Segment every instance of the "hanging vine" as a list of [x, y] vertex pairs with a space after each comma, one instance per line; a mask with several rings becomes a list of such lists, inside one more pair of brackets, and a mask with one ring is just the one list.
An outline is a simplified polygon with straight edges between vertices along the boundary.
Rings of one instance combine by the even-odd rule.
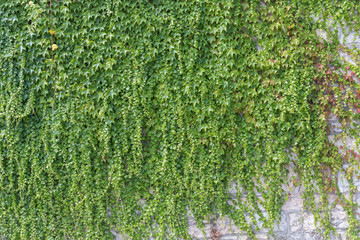
[[[281, 207], [288, 195], [281, 187], [288, 181], [288, 166], [292, 164], [297, 175], [296, 183], [304, 187], [305, 208], [313, 213], [319, 232], [326, 238], [335, 230], [331, 224], [331, 209], [335, 206], [329, 204], [329, 194], [337, 194], [336, 204], [341, 204], [347, 212], [349, 225], [347, 236], [351, 239], [359, 239], [359, 222], [353, 197], [357, 189], [353, 182], [359, 173], [359, 153], [345, 143], [350, 137], [359, 142], [360, 92], [358, 78], [359, 51], [339, 41], [338, 30], [360, 30], [359, 1], [305, 0], [283, 1], [218, 1], [120, 0], [98, 1], [57, 0], [11, 1], [0, 0], [0, 235], [10, 239], [111, 239], [113, 230], [130, 239], [192, 239], [187, 230], [187, 215], [192, 214], [200, 227], [204, 227], [203, 220], [210, 220], [216, 215], [227, 216], [253, 239], [260, 223], [272, 233], [274, 224], [280, 217]], [[339, 148], [327, 137], [331, 129], [328, 120], [334, 116], [341, 120], [342, 132], [335, 137], [344, 141]], [[350, 185], [350, 195], [342, 194], [337, 184], [337, 174], [345, 163], [350, 164], [344, 173]], [[342, 61], [340, 53], [352, 56], [354, 64]], [[228, 193], [234, 183], [237, 189], [236, 197]], [[327, 39], [318, 36], [320, 29]], [[315, 200], [315, 194], [320, 194], [320, 201]]]

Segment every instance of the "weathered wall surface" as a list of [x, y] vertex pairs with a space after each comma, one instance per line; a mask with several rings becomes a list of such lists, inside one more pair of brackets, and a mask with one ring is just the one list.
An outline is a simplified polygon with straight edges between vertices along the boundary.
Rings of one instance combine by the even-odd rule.
[[[290, 185], [283, 188], [292, 195], [287, 202], [282, 206], [281, 220], [276, 226], [274, 235], [269, 237], [268, 231], [265, 229], [256, 234], [257, 239], [262, 240], [268, 239], [285, 240], [318, 240], [322, 238], [318, 233], [315, 226], [314, 217], [303, 209], [303, 200], [301, 196], [302, 191], [301, 187], [295, 187]], [[196, 227], [196, 223], [190, 218], [189, 223], [189, 231], [195, 239], [211, 239], [211, 229], [215, 229], [220, 235], [220, 240], [245, 240], [249, 238], [244, 234], [227, 218], [220, 218], [215, 221], [212, 224], [208, 223], [204, 235], [202, 231]], [[337, 236], [335, 235], [330, 238], [334, 239], [346, 239], [346, 233], [348, 225], [346, 212], [344, 210], [340, 205], [337, 205], [332, 211], [332, 222], [337, 231]], [[348, 182], [343, 178], [344, 172], [342, 171], [338, 171], [340, 191], [346, 195], [349, 190]], [[334, 127], [331, 135], [329, 136], [330, 140], [334, 140], [334, 135], [340, 132], [340, 123], [334, 118], [329, 121]], [[359, 192], [355, 196], [353, 200], [360, 204], [360, 181], [358, 178], [354, 178], [354, 183], [358, 188]], [[336, 200], [336, 194], [330, 196], [330, 205]], [[351, 139], [347, 139], [347, 143], [350, 147], [354, 143]], [[342, 145], [342, 141], [337, 141], [336, 144]], [[349, 166], [345, 164], [342, 169], [344, 170]], [[360, 215], [360, 210], [357, 211]]]
[[[321, 238], [316, 229], [313, 216], [304, 210], [303, 205], [303, 201], [301, 197], [302, 189], [299, 187], [290, 186], [283, 186], [286, 191], [290, 192], [291, 196], [287, 202], [282, 206], [281, 220], [276, 226], [275, 235], [269, 237], [268, 231], [265, 229], [256, 233], [257, 239], [262, 240], [266, 239], [285, 240], [320, 240]], [[249, 238], [244, 234], [227, 218], [220, 218], [216, 219], [210, 223], [206, 222], [205, 235], [201, 229], [196, 227], [196, 223], [191, 216], [189, 219], [189, 232], [193, 237], [193, 239], [211, 239], [211, 229], [216, 230], [220, 237], [219, 240], [245, 240]], [[346, 233], [348, 225], [346, 212], [341, 206], [337, 205], [332, 211], [332, 222], [337, 231], [337, 235], [330, 237], [333, 239], [346, 239]], [[355, 32], [350, 32], [346, 38], [343, 31], [339, 27], [339, 39], [341, 43], [351, 48], [355, 47], [360, 48], [360, 37], [356, 36]], [[343, 145], [341, 141], [334, 141], [334, 135], [341, 133], [341, 126], [337, 118], [332, 117], [329, 121], [332, 126], [331, 133], [328, 138], [333, 141], [338, 145]], [[342, 171], [338, 171], [339, 187], [341, 192], [346, 195], [349, 190], [349, 186], [344, 176], [344, 171], [349, 165], [345, 164]], [[353, 180], [359, 191], [355, 196], [353, 200], [360, 204], [360, 181], [356, 176]], [[340, 55], [346, 61], [354, 65], [357, 63], [351, 57], [340, 51]], [[351, 139], [346, 139], [347, 146], [354, 146], [355, 142]], [[326, 39], [326, 35], [324, 31], [317, 31], [319, 37]], [[335, 201], [337, 195], [330, 195], [330, 204]], [[123, 240], [121, 236], [115, 234], [117, 240]], [[350, 31], [347, 26], [344, 31]], [[234, 194], [235, 190], [230, 193]], [[355, 79], [359, 84], [359, 80]], [[291, 176], [291, 168], [290, 170], [290, 178]], [[357, 211], [360, 215], [360, 210]]]

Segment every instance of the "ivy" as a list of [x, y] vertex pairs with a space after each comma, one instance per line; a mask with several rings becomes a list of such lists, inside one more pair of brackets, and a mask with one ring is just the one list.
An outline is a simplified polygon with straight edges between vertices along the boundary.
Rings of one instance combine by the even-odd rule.
[[[193, 215], [199, 226], [204, 227], [203, 221], [219, 215], [228, 217], [252, 238], [260, 223], [272, 232], [287, 194], [282, 187], [288, 180], [288, 166], [294, 166], [296, 183], [304, 187], [305, 208], [314, 214], [318, 230], [327, 238], [332, 231], [329, 193], [337, 193], [336, 204], [341, 204], [347, 212], [349, 225], [347, 234], [350, 239], [359, 239], [359, 219], [356, 215], [357, 204], [351, 199], [357, 190], [352, 181], [359, 171], [359, 154], [345, 144], [347, 138], [359, 139], [360, 89], [357, 81], [359, 50], [341, 44], [337, 36], [339, 30], [345, 31], [345, 24], [356, 32], [360, 25], [358, 1], [307, 0], [281, 1], [218, 1], [120, 0], [98, 1], [56, 0], [10, 1], [0, 0], [0, 234], [8, 239], [110, 239], [114, 230], [131, 239], [192, 239], [187, 230], [188, 214]], [[343, 132], [335, 137], [345, 142], [340, 148], [328, 139], [330, 128], [327, 120], [334, 115], [340, 119]], [[350, 164], [345, 173], [351, 188], [349, 196], [342, 194], [337, 185], [337, 173], [345, 162]], [[352, 56], [355, 65], [342, 61], [340, 53]], [[228, 192], [234, 185], [238, 189], [235, 197]], [[325, 41], [316, 32], [320, 30], [327, 36]], [[315, 194], [320, 194], [320, 201], [315, 200]]]

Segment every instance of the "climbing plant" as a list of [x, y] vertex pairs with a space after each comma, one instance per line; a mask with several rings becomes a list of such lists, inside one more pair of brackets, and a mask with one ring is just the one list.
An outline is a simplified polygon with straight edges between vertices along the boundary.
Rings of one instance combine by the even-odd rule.
[[[216, 215], [227, 216], [243, 231], [253, 238], [260, 225], [273, 231], [274, 223], [279, 220], [281, 207], [288, 196], [283, 187], [288, 181], [288, 167], [292, 165], [297, 175], [294, 181], [304, 188], [303, 196], [306, 209], [313, 213], [318, 231], [326, 237], [335, 230], [331, 224], [331, 208], [340, 203], [347, 212], [349, 225], [347, 236], [352, 239], [359, 239], [359, 221], [353, 196], [356, 189], [352, 181], [359, 170], [359, 155], [345, 144], [347, 138], [359, 139], [360, 88], [357, 80], [359, 51], [339, 41], [337, 31], [359, 30], [359, 1], [308, 0], [272, 1], [249, 0], [245, 1], [216, 0], [182, 1], [158, 0], [95, 0], [89, 1], [67, 0], [0, 0], [0, 235], [10, 239], [110, 239], [114, 231], [130, 239], [191, 239], [187, 229], [188, 216], [192, 214], [200, 227], [204, 227], [203, 221]], [[328, 139], [330, 128], [327, 120], [334, 115], [340, 119], [343, 132], [335, 137], [344, 140], [340, 148]], [[351, 163], [345, 174], [350, 183], [350, 195], [342, 195], [337, 184], [337, 173], [344, 163]], [[339, 52], [352, 56], [355, 64], [343, 62]], [[329, 192], [338, 194], [335, 203], [329, 205]], [[230, 194], [229, 189], [235, 186], [237, 195]], [[327, 38], [320, 38], [319, 31]]]

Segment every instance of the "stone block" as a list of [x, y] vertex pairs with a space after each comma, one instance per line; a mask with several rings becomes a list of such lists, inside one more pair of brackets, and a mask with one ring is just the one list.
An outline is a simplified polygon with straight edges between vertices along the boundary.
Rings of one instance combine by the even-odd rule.
[[291, 232], [295, 232], [301, 230], [303, 227], [302, 216], [303, 218], [302, 213], [298, 212], [299, 213], [290, 213], [289, 216], [290, 228]]
[[274, 231], [277, 232], [281, 232], [281, 234], [284, 234], [289, 232], [289, 220], [287, 215], [283, 212], [281, 214], [280, 222], [279, 220], [276, 224], [275, 222], [274, 229]]
[[199, 228], [195, 225], [191, 225], [193, 226], [188, 226], [188, 231], [191, 236], [196, 239], [203, 239], [205, 237], [209, 237], [210, 229], [210, 225], [205, 227], [205, 235], [202, 230], [202, 229]]
[[330, 134], [338, 134], [342, 132], [343, 132], [341, 124], [339, 121], [332, 121], [330, 122], [329, 120], [330, 126]]
[[198, 227], [196, 222], [194, 218], [191, 213], [188, 216], [188, 231], [190, 235], [196, 239], [201, 239], [205, 237], [209, 237], [211, 228], [211, 226], [208, 222], [204, 221], [203, 223], [205, 224], [205, 235], [201, 228]]
[[305, 232], [303, 235], [303, 239], [306, 240], [323, 240], [323, 239], [319, 233], [315, 232]]
[[290, 234], [289, 238], [286, 240], [303, 240], [304, 238], [304, 233], [303, 233], [299, 232], [301, 233]]
[[265, 234], [256, 234], [255, 237], [257, 240], [268, 240], [268, 236]]
[[287, 201], [286, 201], [282, 207], [283, 212], [284, 211], [288, 211], [301, 210], [303, 209], [303, 199], [294, 197], [295, 198], [291, 198]]
[[332, 239], [337, 240], [346, 240], [347, 239], [346, 236], [346, 231], [339, 231], [338, 233], [337, 231], [337, 236], [333, 236], [335, 237]]
[[246, 235], [239, 235], [238, 240], [248, 240], [248, 236]]
[[340, 191], [342, 193], [350, 192], [349, 191], [350, 189], [348, 181], [346, 180], [345, 173], [344, 171], [340, 171], [339, 170], [337, 178], [338, 177], [337, 183]]
[[345, 45], [351, 49], [356, 48], [360, 48], [360, 38], [359, 34], [356, 34], [356, 32], [352, 31], [351, 32], [350, 31], [346, 37], [346, 39], [344, 35], [342, 39], [343, 45]]
[[337, 121], [338, 122], [339, 121], [338, 117], [337, 117], [333, 114], [331, 113], [329, 116], [328, 120], [331, 121]]
[[305, 231], [312, 231], [316, 230], [315, 224], [315, 220], [313, 215], [308, 213], [305, 213], [303, 216], [303, 227]]
[[328, 41], [327, 32], [325, 30], [321, 29], [317, 29], [316, 32], [317, 35], [323, 40]]
[[340, 50], [339, 53], [340, 58], [343, 58], [343, 60], [351, 64], [356, 66], [357, 65], [355, 61], [353, 60], [351, 56], [347, 54], [347, 53]]
[[283, 183], [282, 188], [286, 193], [290, 193], [292, 195], [290, 196], [299, 197], [301, 193], [304, 189], [304, 187], [300, 185], [301, 186], [295, 186], [294, 182], [294, 178], [297, 179], [297, 175], [293, 170], [292, 168], [289, 169], [289, 173], [288, 175], [286, 184], [284, 184]]
[[238, 240], [239, 238], [240, 237], [236, 234], [232, 234], [230, 235], [221, 235], [220, 240]]
[[240, 230], [229, 217], [225, 217], [223, 218], [219, 218], [216, 222], [215, 228], [219, 231], [221, 235], [227, 235], [235, 233], [239, 233], [240, 231]]
[[[329, 135], [328, 137], [329, 141], [332, 141], [335, 145], [339, 147], [344, 145], [342, 141], [342, 139], [338, 140], [336, 140], [334, 135]], [[346, 137], [345, 142], [346, 145], [348, 149], [351, 149], [355, 144], [355, 139], [348, 137]]]
[[343, 229], [348, 227], [349, 225], [347, 219], [347, 215], [345, 211], [333, 211], [332, 213], [332, 217], [331, 222], [336, 229]]
[[240, 192], [243, 192], [244, 191], [242, 187], [236, 185], [238, 184], [235, 182], [234, 182], [230, 183], [230, 184], [228, 192], [231, 196], [236, 196], [236, 195], [238, 191], [237, 189], [239, 189]]
[[353, 182], [355, 186], [357, 189], [357, 191], [360, 191], [360, 175], [358, 174], [354, 174], [353, 178]]

